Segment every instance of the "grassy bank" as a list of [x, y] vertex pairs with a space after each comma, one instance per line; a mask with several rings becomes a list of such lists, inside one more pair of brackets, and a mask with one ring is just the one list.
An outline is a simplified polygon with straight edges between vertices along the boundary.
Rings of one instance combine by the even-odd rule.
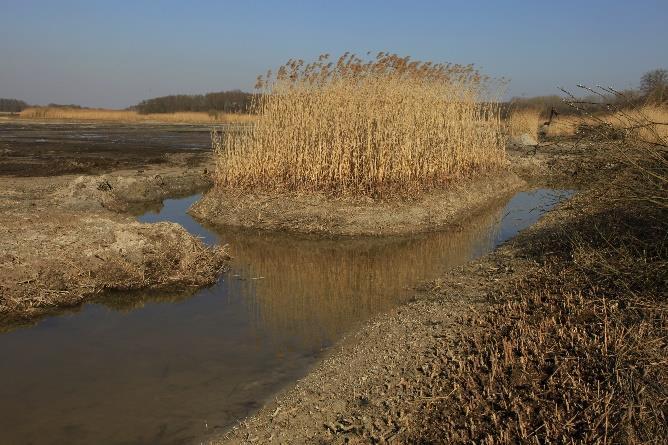
[[135, 111], [99, 109], [82, 109], [55, 107], [30, 107], [20, 112], [19, 117], [25, 119], [42, 119], [86, 121], [104, 121], [130, 123], [147, 122], [170, 123], [198, 123], [207, 124], [236, 123], [253, 123], [254, 117], [248, 114], [226, 113], [182, 112], [169, 113], [141, 114]]
[[446, 65], [415, 61], [384, 53], [368, 61], [347, 53], [332, 64], [326, 55], [307, 65], [302, 61], [292, 61], [279, 69], [275, 77], [259, 78], [259, 86], [265, 90], [253, 107], [259, 118], [251, 131], [219, 134], [213, 139], [217, 157], [216, 186], [223, 189], [301, 192], [319, 192], [331, 195], [370, 196], [413, 195], [502, 168], [505, 164], [505, 139], [499, 114], [488, 80], [470, 66]]
[[0, 263], [0, 324], [16, 319], [28, 319], [104, 296], [109, 291], [146, 290], [196, 288], [214, 283], [227, 266], [228, 260], [225, 247], [208, 247], [178, 224], [166, 223], [140, 224], [126, 212], [134, 207], [151, 205], [168, 197], [196, 193], [211, 182], [199, 166], [188, 168], [182, 165], [168, 166], [162, 165], [98, 176], [60, 176], [17, 178], [6, 176], [0, 178]]

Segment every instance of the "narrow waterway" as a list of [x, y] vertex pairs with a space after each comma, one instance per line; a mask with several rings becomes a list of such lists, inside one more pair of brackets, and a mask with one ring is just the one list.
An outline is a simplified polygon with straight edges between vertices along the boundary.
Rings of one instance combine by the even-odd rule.
[[232, 230], [216, 231], [201, 225], [185, 212], [200, 196], [165, 201], [162, 209], [139, 216], [142, 222], [175, 221], [208, 243], [227, 243], [233, 258], [231, 269], [214, 286], [185, 295], [181, 293], [145, 294], [119, 294], [40, 321], [32, 326], [0, 334], [0, 444], [168, 444], [197, 443], [197, 439], [227, 427], [257, 409], [279, 389], [301, 377], [341, 335], [378, 313], [388, 310], [412, 296], [411, 287], [489, 251], [527, 227], [572, 192], [541, 189], [521, 193], [470, 220], [458, 229], [403, 238], [312, 240], [281, 234]]

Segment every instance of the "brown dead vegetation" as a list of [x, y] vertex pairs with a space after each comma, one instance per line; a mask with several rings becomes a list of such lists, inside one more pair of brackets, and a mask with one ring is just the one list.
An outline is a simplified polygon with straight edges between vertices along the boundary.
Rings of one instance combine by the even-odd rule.
[[36, 215], [38, 220], [26, 220], [25, 216], [15, 215], [14, 225], [5, 220], [0, 230], [0, 243], [4, 255], [0, 259], [0, 314], [17, 315], [34, 315], [51, 308], [74, 305], [105, 290], [124, 290], [181, 286], [198, 286], [213, 283], [224, 265], [225, 251], [206, 247], [181, 227], [171, 223], [143, 224], [96, 215], [83, 215], [76, 213], [54, 212], [47, 215]]
[[131, 217], [121, 214], [133, 205], [156, 202], [174, 194], [195, 192], [209, 184], [200, 167], [191, 169], [173, 166], [168, 168], [155, 167], [146, 171], [117, 172], [101, 176], [22, 178], [0, 178], [0, 316], [4, 318], [31, 317], [64, 306], [72, 306], [111, 290], [186, 288], [214, 283], [227, 263], [225, 248], [208, 248], [179, 225], [170, 223], [140, 224]]
[[[472, 320], [470, 334], [453, 341], [454, 360], [437, 355], [430, 365], [430, 377], [426, 383], [434, 399], [421, 405], [423, 414], [408, 424], [405, 440], [414, 443], [471, 443], [504, 444], [522, 442], [549, 443], [664, 443], [668, 438], [666, 413], [668, 406], [668, 325], [666, 293], [668, 278], [668, 204], [668, 147], [663, 124], [649, 117], [645, 109], [620, 109], [592, 130], [592, 136], [603, 142], [610, 161], [618, 166], [570, 205], [551, 216], [550, 223], [518, 242], [519, 254], [532, 261], [526, 272], [497, 287], [492, 296], [498, 303], [497, 309]], [[618, 121], [613, 127], [624, 133], [623, 142], [614, 142], [605, 123]]]
[[556, 158], [550, 169], [583, 172], [582, 192], [509, 244], [498, 251], [425, 286], [417, 301], [377, 319], [345, 342], [329, 360], [257, 416], [246, 420], [222, 440], [226, 443], [460, 443], [664, 443], [668, 438], [666, 415], [668, 411], [668, 326], [666, 292], [668, 261], [666, 198], [666, 146], [608, 141], [573, 149], [570, 157]]
[[525, 243], [522, 250], [535, 262], [527, 271], [496, 291], [495, 298], [502, 302], [497, 311], [473, 321], [470, 335], [461, 336], [450, 347], [456, 358], [451, 360], [439, 355], [429, 364], [432, 377], [425, 385], [436, 399], [423, 405], [425, 415], [414, 422], [407, 436], [408, 442], [429, 443], [515, 443], [519, 442], [556, 443], [572, 442], [600, 443], [658, 443], [668, 438], [665, 415], [667, 404], [666, 329], [668, 325], [665, 296], [666, 271], [665, 212], [615, 207], [602, 196], [597, 196], [599, 204], [569, 221], [539, 232]]

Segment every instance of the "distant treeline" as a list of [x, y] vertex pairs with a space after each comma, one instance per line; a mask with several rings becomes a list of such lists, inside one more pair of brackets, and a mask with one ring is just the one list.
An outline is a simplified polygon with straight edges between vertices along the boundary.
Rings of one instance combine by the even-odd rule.
[[209, 93], [202, 95], [172, 95], [154, 98], [142, 101], [133, 108], [142, 114], [185, 112], [214, 112], [237, 113], [246, 113], [249, 111], [253, 94], [237, 90]]
[[[576, 110], [563, 100], [565, 96], [552, 95], [523, 98], [519, 98], [515, 97], [503, 104], [502, 112], [505, 116], [513, 110], [530, 109], [539, 110], [543, 115], [548, 115], [553, 108], [557, 113], [565, 115], [576, 114]], [[605, 98], [597, 95], [592, 95], [582, 96], [578, 98], [579, 102], [578, 107], [583, 110], [594, 111], [601, 109], [601, 104], [605, 103], [617, 105], [631, 105], [645, 101], [645, 97], [637, 90], [627, 90], [623, 92], [625, 99], [615, 96], [606, 96]]]
[[0, 112], [20, 112], [25, 109], [29, 106], [26, 102], [16, 99], [0, 98]]
[[[613, 94], [605, 94], [601, 95], [593, 94], [585, 95], [578, 98], [578, 107], [584, 110], [593, 111], [600, 110], [603, 103], [618, 106], [636, 106], [641, 104], [668, 105], [668, 69], [655, 69], [644, 74], [641, 78], [638, 88], [621, 91], [619, 95]], [[503, 104], [502, 113], [507, 116], [512, 110], [523, 109], [537, 109], [545, 115], [549, 115], [551, 108], [561, 114], [572, 114], [577, 111], [563, 100], [563, 96], [551, 95], [526, 98], [514, 98]], [[583, 91], [579, 88], [571, 93], [575, 95]]]
[[77, 109], [88, 109], [88, 107], [84, 107], [76, 104], [67, 104], [49, 103], [47, 107], [52, 108], [56, 108]]

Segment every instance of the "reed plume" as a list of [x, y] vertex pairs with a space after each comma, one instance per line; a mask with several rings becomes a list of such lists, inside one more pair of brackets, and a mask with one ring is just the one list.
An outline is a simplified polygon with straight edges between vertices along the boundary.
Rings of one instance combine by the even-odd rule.
[[216, 183], [218, 187], [239, 190], [323, 192], [333, 195], [372, 196], [413, 194], [501, 168], [505, 163], [505, 139], [498, 103], [490, 92], [490, 79], [482, 75], [472, 66], [413, 61], [409, 58], [381, 52], [369, 61], [347, 52], [333, 64], [327, 54], [308, 64], [301, 60], [291, 60], [273, 75], [260, 76], [256, 85], [260, 90], [252, 106], [254, 114], [258, 116], [254, 126], [246, 131], [214, 133], [213, 142], [217, 160]]

